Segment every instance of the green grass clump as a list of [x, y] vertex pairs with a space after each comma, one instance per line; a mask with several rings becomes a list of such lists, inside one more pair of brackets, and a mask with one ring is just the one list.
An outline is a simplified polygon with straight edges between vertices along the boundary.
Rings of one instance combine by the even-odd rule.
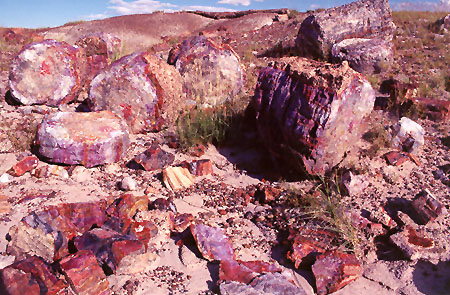
[[176, 123], [177, 133], [180, 147], [183, 149], [187, 149], [197, 144], [204, 144], [209, 143], [222, 145], [226, 140], [231, 138], [233, 134], [239, 133], [239, 128], [244, 116], [244, 110], [247, 100], [243, 98], [243, 100], [232, 102], [227, 102], [219, 106], [207, 108], [200, 106], [196, 106], [179, 117]]

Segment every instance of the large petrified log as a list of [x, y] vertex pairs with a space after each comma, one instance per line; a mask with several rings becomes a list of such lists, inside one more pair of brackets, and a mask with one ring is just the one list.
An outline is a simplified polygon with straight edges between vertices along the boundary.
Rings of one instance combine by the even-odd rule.
[[197, 36], [186, 40], [171, 50], [169, 54], [168, 62], [176, 67], [183, 77], [184, 83], [184, 88], [189, 98], [196, 103], [214, 106], [232, 98], [241, 91], [244, 85], [245, 75], [238, 56], [229, 45], [225, 44], [219, 45], [204, 36]]
[[271, 63], [268, 67], [261, 69], [253, 99], [249, 106], [249, 114], [255, 116], [260, 137], [275, 158], [283, 158], [289, 164], [301, 169], [305, 168], [310, 174], [323, 174], [335, 166], [343, 159], [344, 155], [361, 136], [363, 118], [372, 111], [375, 99], [374, 91], [368, 81], [360, 74], [349, 68], [348, 64], [336, 65], [322, 63], [298, 57], [290, 57]]
[[88, 104], [92, 111], [110, 110], [116, 113], [126, 121], [133, 133], [149, 131], [158, 131], [164, 126], [168, 126], [176, 120], [180, 109], [184, 107], [184, 96], [182, 90], [182, 78], [177, 70], [159, 58], [147, 52], [139, 52], [126, 56], [114, 62], [95, 77], [92, 81], [90, 86]]
[[12, 61], [10, 66], [9, 85], [12, 96], [21, 103], [26, 105], [39, 104], [45, 104], [51, 106], [56, 106], [74, 100], [81, 86], [80, 70], [78, 66], [78, 60], [80, 57], [80, 51], [66, 43], [53, 40], [45, 40], [43, 41], [26, 45]]
[[87, 167], [91, 167], [107, 163], [111, 163], [119, 161], [126, 151], [129, 145], [129, 138], [128, 129], [124, 121], [110, 111], [104, 111], [100, 112], [81, 113], [63, 112], [56, 112], [45, 116], [39, 127], [37, 134], [37, 142], [39, 146], [39, 153], [54, 162], [68, 164], [81, 164]]
[[378, 38], [391, 41], [395, 27], [392, 21], [391, 11], [387, 0], [361, 0], [341, 6], [325, 10], [321, 12], [315, 13], [304, 20], [300, 28], [296, 41], [296, 46], [302, 56], [320, 59], [329, 60], [332, 46], [336, 43], [345, 39], [356, 38]]
[[383, 70], [387, 70], [393, 62], [394, 58], [392, 42], [377, 38], [369, 39], [357, 38], [343, 40], [333, 45], [332, 50], [332, 60], [335, 64], [345, 60], [349, 62], [350, 67], [359, 72], [368, 74], [381, 72]]

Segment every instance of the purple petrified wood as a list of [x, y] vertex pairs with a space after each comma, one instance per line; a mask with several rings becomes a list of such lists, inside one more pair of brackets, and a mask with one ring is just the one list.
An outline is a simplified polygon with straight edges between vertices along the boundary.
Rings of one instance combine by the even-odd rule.
[[72, 164], [81, 164], [88, 167], [119, 161], [129, 146], [129, 136], [126, 124], [116, 115], [108, 110], [101, 112], [81, 113], [61, 112], [53, 113], [46, 116], [42, 122], [38, 130], [37, 138], [40, 154], [57, 163]]
[[368, 81], [360, 74], [350, 68], [346, 62], [341, 65], [333, 65], [314, 61], [299, 57], [281, 58], [260, 71], [253, 99], [249, 107], [248, 114], [255, 117], [259, 134], [274, 158], [282, 158], [287, 162], [298, 168], [305, 169], [312, 174], [323, 174], [338, 164], [361, 136], [363, 118], [372, 111], [375, 99], [374, 91]]

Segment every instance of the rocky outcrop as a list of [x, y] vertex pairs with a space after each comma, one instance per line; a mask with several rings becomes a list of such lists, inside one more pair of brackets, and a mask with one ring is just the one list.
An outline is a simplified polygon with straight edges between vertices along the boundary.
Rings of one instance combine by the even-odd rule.
[[184, 107], [184, 96], [182, 92], [182, 78], [175, 68], [169, 65], [159, 58], [147, 52], [138, 52], [119, 59], [97, 75], [91, 82], [88, 102], [89, 108], [93, 111], [110, 110], [116, 113], [126, 121], [133, 133], [138, 133], [148, 131], [158, 131], [164, 126], [168, 126], [176, 120], [180, 109]]
[[359, 72], [367, 74], [378, 73], [384, 70], [388, 70], [394, 59], [393, 49], [393, 45], [391, 42], [381, 39], [376, 38], [372, 39], [354, 38], [342, 40], [332, 46], [332, 54], [331, 58], [333, 63], [339, 63], [343, 61], [348, 61], [350, 67]]
[[244, 71], [238, 56], [230, 46], [226, 44], [218, 45], [211, 40], [203, 36], [198, 36], [186, 40], [177, 46], [171, 49], [168, 60], [169, 64], [173, 64], [183, 77], [185, 91], [190, 99], [195, 103], [213, 106], [233, 98], [241, 91], [244, 85], [245, 75]]
[[264, 68], [260, 72], [254, 96], [249, 106], [248, 114], [256, 118], [258, 133], [273, 157], [285, 159], [288, 164], [301, 169], [305, 168], [310, 174], [323, 174], [339, 163], [345, 154], [361, 136], [362, 119], [372, 111], [375, 99], [374, 91], [368, 81], [360, 74], [351, 69], [346, 64], [340, 65], [331, 65], [313, 61], [303, 58], [290, 57], [281, 59]]
[[394, 32], [395, 26], [392, 20], [391, 11], [387, 0], [361, 0], [341, 6], [328, 9], [314, 14], [306, 18], [301, 25], [296, 42], [296, 46], [302, 56], [318, 59], [329, 60], [331, 53], [332, 46], [337, 43], [345, 39], [356, 38], [379, 38], [390, 42]]
[[129, 145], [129, 136], [127, 127], [123, 120], [113, 113], [109, 111], [103, 111], [101, 112], [81, 113], [61, 112], [53, 113], [45, 116], [38, 130], [37, 137], [37, 142], [39, 146], [39, 153], [53, 162], [68, 164], [81, 164], [87, 167], [116, 162], [120, 160], [126, 151]]
[[24, 105], [43, 104], [51, 106], [57, 106], [74, 100], [81, 86], [81, 73], [79, 67], [80, 51], [66, 43], [53, 40], [45, 40], [41, 42], [28, 44], [22, 50], [13, 60], [10, 65], [9, 86], [12, 96], [19, 102]]

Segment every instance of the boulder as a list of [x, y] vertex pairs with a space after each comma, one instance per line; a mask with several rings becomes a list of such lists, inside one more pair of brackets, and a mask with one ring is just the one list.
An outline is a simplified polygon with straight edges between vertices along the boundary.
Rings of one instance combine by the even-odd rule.
[[62, 112], [51, 113], [45, 116], [38, 129], [37, 136], [37, 142], [39, 146], [39, 153], [45, 157], [56, 163], [73, 164], [81, 164], [87, 167], [91, 167], [107, 163], [111, 163], [119, 161], [125, 153], [129, 145], [129, 136], [126, 124], [116, 115], [109, 111], [103, 111], [101, 112], [82, 113]]
[[316, 280], [317, 294], [321, 295], [335, 292], [360, 276], [362, 270], [358, 260], [353, 254], [343, 253], [344, 252], [334, 251], [328, 251], [317, 257], [316, 263], [311, 267]]
[[10, 66], [9, 85], [12, 96], [19, 102], [24, 105], [43, 104], [51, 106], [58, 106], [69, 102], [75, 99], [81, 85], [81, 73], [78, 65], [78, 61], [80, 57], [80, 51], [66, 43], [53, 40], [45, 40], [43, 41], [26, 45], [12, 61]]
[[311, 174], [323, 174], [338, 164], [343, 158], [345, 153], [351, 149], [361, 136], [364, 119], [373, 109], [375, 98], [375, 94], [369, 82], [363, 76], [352, 69], [345, 62], [341, 65], [332, 65], [298, 57], [289, 57], [273, 62], [260, 71], [254, 96], [249, 106], [247, 114], [255, 117], [259, 135], [273, 157], [284, 159], [286, 163], [300, 170], [306, 169]]
[[393, 138], [391, 143], [393, 148], [397, 148], [405, 152], [412, 153], [418, 152], [424, 144], [424, 129], [417, 123], [406, 117], [402, 117], [399, 122], [392, 127], [392, 134]]
[[139, 52], [126, 56], [114, 62], [98, 74], [92, 81], [90, 86], [88, 102], [91, 111], [109, 110], [113, 111], [125, 120], [133, 133], [137, 133], [149, 131], [158, 131], [164, 126], [170, 126], [177, 119], [179, 111], [184, 107], [184, 96], [182, 90], [182, 78], [177, 70], [159, 58], [147, 52]]
[[376, 38], [391, 41], [395, 29], [395, 25], [392, 20], [391, 10], [387, 0], [361, 0], [315, 13], [308, 17], [302, 22], [296, 41], [296, 46], [302, 56], [318, 59], [329, 60], [333, 45], [345, 39], [356, 38]]
[[243, 88], [245, 79], [245, 74], [241, 63], [238, 56], [230, 46], [226, 44], [218, 45], [211, 40], [203, 36], [197, 36], [186, 40], [171, 50], [169, 54], [168, 62], [176, 67], [183, 77], [184, 87], [189, 99], [193, 101], [192, 103], [214, 106], [222, 103], [227, 100], [233, 99]]
[[393, 62], [394, 61], [393, 46], [391, 42], [382, 39], [374, 38], [372, 39], [356, 38], [342, 40], [332, 46], [332, 54], [331, 58], [333, 63], [338, 63], [344, 61], [348, 61], [350, 67], [359, 72], [366, 74], [379, 73], [384, 70], [388, 70]]
[[75, 254], [68, 256], [61, 260], [59, 264], [63, 273], [77, 295], [86, 295], [93, 294], [104, 295], [111, 294], [109, 288], [109, 284], [102, 269], [98, 264], [96, 258], [91, 251], [83, 250], [84, 251], [79, 251]]
[[199, 224], [195, 225], [191, 225], [190, 229], [200, 251], [205, 259], [211, 261], [234, 260], [234, 250], [228, 237], [222, 229], [208, 226], [203, 224]]
[[138, 155], [133, 159], [139, 164], [147, 171], [151, 171], [165, 168], [173, 163], [176, 157], [171, 153], [165, 151], [160, 148], [158, 144], [154, 144], [144, 152]]

